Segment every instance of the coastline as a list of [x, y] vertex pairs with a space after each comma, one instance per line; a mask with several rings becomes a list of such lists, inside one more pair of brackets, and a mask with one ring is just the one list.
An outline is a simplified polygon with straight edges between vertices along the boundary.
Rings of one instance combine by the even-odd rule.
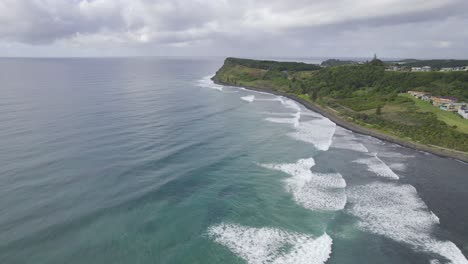
[[404, 140], [400, 138], [376, 131], [345, 120], [337, 115], [293, 94], [284, 93], [268, 89], [252, 87], [241, 85], [236, 85], [222, 82], [212, 78], [212, 81], [217, 84], [222, 85], [243, 88], [250, 90], [269, 93], [280, 96], [286, 97], [299, 103], [308, 109], [318, 113], [329, 119], [337, 125], [344, 128], [360, 134], [374, 137], [384, 141], [392, 143], [415, 150], [420, 151], [427, 152], [441, 157], [454, 159], [468, 163], [468, 155], [461, 152], [454, 151], [437, 147], [433, 147]]

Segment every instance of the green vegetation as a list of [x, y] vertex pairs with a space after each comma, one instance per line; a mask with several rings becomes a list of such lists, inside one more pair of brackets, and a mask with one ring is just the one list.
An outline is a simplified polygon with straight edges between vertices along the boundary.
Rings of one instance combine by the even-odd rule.
[[324, 61], [321, 64], [321, 66], [326, 67], [331, 67], [338, 66], [349, 65], [358, 64], [358, 62], [357, 61], [347, 60], [329, 59]]
[[387, 72], [383, 63], [375, 57], [371, 62], [360, 65], [346, 65], [323, 68], [318, 66], [300, 63], [263, 61], [228, 58], [223, 66], [213, 78], [217, 81], [238, 85], [267, 89], [296, 95], [312, 103], [330, 108], [337, 112], [341, 117], [366, 127], [406, 139], [429, 145], [433, 145], [468, 152], [468, 121], [456, 116], [456, 114], [443, 111], [428, 104], [401, 94], [409, 90], [418, 90], [431, 92], [435, 95], [443, 95], [454, 96], [468, 102], [468, 72], [419, 72], [415, 73], [407, 72]]
[[321, 68], [317, 65], [295, 62], [280, 62], [274, 61], [258, 60], [231, 58], [226, 59], [226, 63], [230, 63], [247, 67], [251, 68], [255, 68], [267, 70], [286, 71], [299, 71], [316, 70]]
[[442, 110], [425, 101], [417, 99], [412, 96], [408, 94], [400, 94], [400, 96], [408, 98], [415, 102], [415, 110], [419, 112], [431, 112], [435, 114], [439, 120], [440, 120], [453, 127], [455, 125], [456, 129], [464, 133], [468, 133], [468, 121], [464, 119], [458, 114]]

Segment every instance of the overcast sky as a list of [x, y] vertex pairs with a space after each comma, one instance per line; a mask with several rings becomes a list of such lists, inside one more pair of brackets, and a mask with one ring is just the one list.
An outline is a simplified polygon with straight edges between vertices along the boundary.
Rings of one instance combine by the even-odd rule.
[[381, 57], [394, 58], [468, 58], [468, 0], [44, 0], [43, 0], [0, 0], [0, 56], [107, 56], [170, 55], [222, 56], [267, 57], [369, 57], [376, 53]]

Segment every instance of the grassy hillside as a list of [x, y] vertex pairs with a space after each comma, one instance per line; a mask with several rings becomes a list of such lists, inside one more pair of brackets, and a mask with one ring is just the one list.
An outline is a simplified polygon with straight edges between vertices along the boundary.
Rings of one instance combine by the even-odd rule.
[[421, 112], [431, 112], [435, 114], [439, 120], [440, 120], [451, 126], [455, 126], [457, 130], [464, 133], [468, 133], [468, 120], [464, 119], [458, 114], [442, 110], [425, 101], [417, 99], [412, 96], [408, 94], [402, 94], [398, 95], [411, 99], [415, 102], [414, 106], [414, 110]]
[[304, 99], [338, 113], [342, 118], [375, 130], [423, 144], [432, 145], [468, 152], [468, 120], [458, 118], [455, 114], [446, 112], [408, 97], [400, 94], [410, 90], [419, 90], [430, 91], [435, 94], [456, 96], [468, 102], [468, 72], [458, 72], [442, 73], [438, 72], [420, 73], [398, 72], [386, 72], [380, 61], [375, 61], [362, 65], [350, 65], [322, 68], [315, 65], [310, 66], [287, 63], [278, 62], [243, 60], [228, 58], [223, 66], [215, 75], [214, 79], [221, 82], [270, 90], [297, 95]]

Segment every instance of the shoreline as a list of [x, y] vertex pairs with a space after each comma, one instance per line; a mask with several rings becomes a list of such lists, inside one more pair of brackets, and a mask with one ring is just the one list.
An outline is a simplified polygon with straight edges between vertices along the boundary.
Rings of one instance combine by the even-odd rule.
[[231, 84], [218, 81], [213, 79], [211, 79], [215, 84], [243, 88], [254, 91], [270, 93], [274, 95], [286, 97], [299, 103], [309, 110], [316, 112], [329, 119], [337, 125], [356, 133], [374, 137], [387, 142], [392, 143], [408, 148], [419, 151], [427, 152], [440, 157], [449, 158], [468, 163], [468, 155], [462, 153], [441, 148], [428, 146], [413, 142], [406, 141], [397, 137], [373, 130], [345, 120], [333, 113], [326, 110], [319, 106], [315, 105], [310, 102], [295, 95], [280, 92], [267, 89], [245, 86]]

